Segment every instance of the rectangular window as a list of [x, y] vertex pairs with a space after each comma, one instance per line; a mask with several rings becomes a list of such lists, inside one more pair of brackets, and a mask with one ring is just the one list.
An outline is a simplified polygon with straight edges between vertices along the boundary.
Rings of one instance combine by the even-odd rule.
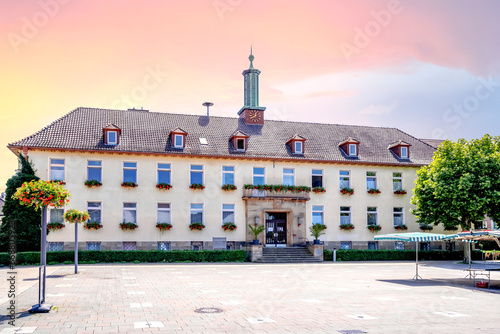
[[49, 242], [48, 245], [48, 251], [63, 251], [64, 249], [64, 243], [62, 242]]
[[157, 223], [167, 223], [171, 224], [171, 204], [169, 203], [157, 203]]
[[339, 171], [340, 181], [340, 189], [346, 188], [350, 188], [350, 171], [341, 171], [343, 170]]
[[303, 143], [299, 141], [296, 141], [295, 144], [295, 153], [298, 154], [302, 154], [303, 152], [303, 145], [302, 145]]
[[49, 211], [49, 222], [52, 223], [63, 223], [64, 221], [64, 209], [58, 208], [51, 208]]
[[352, 156], [356, 156], [356, 144], [349, 144], [349, 155]]
[[190, 184], [203, 184], [203, 165], [191, 165], [190, 168]]
[[345, 207], [341, 206], [340, 209], [340, 225], [352, 224], [351, 223], [351, 208], [349, 207]]
[[323, 171], [321, 170], [314, 170], [313, 168], [312, 173], [312, 187], [323, 187]]
[[235, 223], [235, 205], [233, 204], [223, 204], [222, 207], [222, 224], [229, 223], [229, 222], [234, 223]]
[[324, 224], [324, 217], [323, 206], [314, 206], [313, 204], [312, 209], [312, 223], [313, 225], [318, 224]]
[[177, 148], [183, 148], [183, 142], [184, 136], [182, 135], [174, 134], [174, 147]]
[[123, 162], [123, 182], [128, 182], [137, 183], [137, 163], [135, 162]]
[[263, 167], [254, 167], [253, 170], [253, 185], [264, 185], [265, 183], [265, 168]]
[[65, 179], [65, 159], [50, 159], [50, 180], [59, 180], [64, 181]]
[[401, 190], [403, 189], [402, 184], [402, 173], [396, 172], [394, 172], [393, 175], [393, 191]]
[[198, 222], [203, 224], [203, 204], [190, 204], [190, 223], [194, 223]]
[[367, 188], [367, 190], [373, 189], [377, 189], [376, 174], [376, 172], [366, 172]]
[[393, 220], [394, 226], [397, 226], [404, 225], [404, 219], [403, 208], [401, 207], [394, 207], [393, 210]]
[[295, 169], [285, 168], [283, 170], [283, 184], [292, 186], [295, 185], [294, 170]]
[[237, 150], [241, 150], [241, 151], [245, 150], [245, 139], [236, 139], [237, 146]]
[[394, 248], [396, 250], [404, 250], [405, 248], [405, 243], [402, 241], [395, 241]]
[[423, 251], [429, 251], [430, 249], [430, 242], [421, 242], [419, 243], [420, 245], [420, 250]]
[[130, 203], [124, 202], [123, 205], [123, 222], [127, 222], [137, 224], [137, 204], [135, 203]]
[[408, 148], [406, 147], [401, 147], [401, 158], [408, 158]]
[[157, 250], [166, 251], [170, 251], [170, 243], [168, 242], [158, 242], [157, 246]]
[[91, 181], [95, 181], [102, 182], [102, 162], [100, 161], [88, 160], [87, 163], [87, 180]]
[[367, 210], [367, 225], [377, 225], [378, 221], [377, 212], [377, 207], [368, 207]]
[[99, 242], [87, 242], [87, 250], [94, 251], [100, 251], [101, 249], [101, 243]]
[[158, 163], [157, 166], [157, 183], [164, 183], [171, 184], [171, 165], [168, 163]]
[[222, 185], [228, 184], [230, 185], [234, 185], [234, 166], [222, 166]]
[[347, 250], [352, 249], [352, 242], [348, 241], [341, 241], [341, 249], [343, 249]]
[[101, 216], [102, 218], [101, 211], [102, 206], [101, 202], [87, 202], [87, 211], [90, 217], [88, 221], [90, 222], [94, 222], [101, 223]]
[[136, 246], [136, 242], [123, 242], [123, 250], [128, 251], [136, 250], [137, 249]]
[[117, 131], [107, 131], [107, 144], [110, 145], [116, 145], [118, 141], [117, 138]]
[[368, 242], [368, 249], [371, 250], [378, 250], [378, 241], [371, 241], [373, 242]]

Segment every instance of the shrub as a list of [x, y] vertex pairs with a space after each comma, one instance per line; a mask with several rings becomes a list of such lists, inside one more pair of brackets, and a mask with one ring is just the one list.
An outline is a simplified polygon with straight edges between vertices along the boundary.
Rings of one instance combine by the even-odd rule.
[[[336, 257], [337, 261], [401, 261], [403, 260], [414, 261], [416, 254], [414, 250], [356, 250], [353, 249], [349, 250], [336, 250]], [[454, 251], [432, 250], [430, 251], [419, 251], [419, 260], [463, 260], [463, 251]], [[333, 251], [329, 250], [324, 250], [324, 261], [333, 261]], [[477, 260], [481, 259], [481, 251], [473, 251], [473, 259]]]

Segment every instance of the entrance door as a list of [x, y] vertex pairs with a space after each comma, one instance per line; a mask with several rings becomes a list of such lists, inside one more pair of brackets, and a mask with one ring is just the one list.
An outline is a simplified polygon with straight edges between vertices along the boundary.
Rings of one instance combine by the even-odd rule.
[[287, 232], [286, 228], [287, 224], [286, 219], [286, 213], [280, 212], [266, 212], [266, 247], [286, 247], [287, 241]]

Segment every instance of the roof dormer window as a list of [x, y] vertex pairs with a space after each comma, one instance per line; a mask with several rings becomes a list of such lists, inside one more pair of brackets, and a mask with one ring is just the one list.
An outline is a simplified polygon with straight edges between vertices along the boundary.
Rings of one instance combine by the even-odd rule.
[[170, 132], [170, 136], [171, 142], [172, 147], [176, 149], [184, 149], [186, 144], [186, 140], [187, 132], [182, 129], [178, 127]]
[[360, 142], [350, 137], [345, 140], [339, 143], [339, 146], [342, 152], [348, 157], [357, 157], [359, 154], [359, 146]]
[[177, 148], [183, 148], [184, 146], [183, 136], [179, 134], [174, 134], [174, 147]]
[[121, 129], [117, 126], [113, 124], [108, 124], [107, 126], [103, 128], [104, 140], [104, 144], [109, 145], [118, 145], [119, 143], [120, 136], [121, 132]]
[[298, 154], [302, 154], [303, 152], [303, 143], [299, 141], [296, 141], [295, 144], [295, 152], [293, 153]]
[[356, 156], [357, 154], [356, 144], [349, 144], [349, 155], [352, 156]]
[[245, 152], [247, 148], [248, 144], [248, 140], [249, 136], [243, 132], [239, 131], [234, 132], [232, 136], [229, 139], [235, 151], [240, 152]]
[[300, 155], [304, 154], [304, 144], [306, 140], [305, 138], [301, 136], [296, 134], [287, 141], [286, 143], [290, 149], [292, 153], [292, 154], [296, 154]]
[[397, 142], [390, 144], [388, 148], [397, 158], [402, 159], [409, 159], [410, 157], [410, 146], [412, 145], [401, 140], [397, 141]]

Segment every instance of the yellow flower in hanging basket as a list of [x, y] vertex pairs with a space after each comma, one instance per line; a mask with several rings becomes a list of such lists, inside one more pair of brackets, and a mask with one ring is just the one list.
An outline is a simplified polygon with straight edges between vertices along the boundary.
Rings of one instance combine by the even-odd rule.
[[37, 180], [39, 181], [35, 181], [25, 182], [21, 187], [17, 188], [16, 192], [12, 197], [15, 199], [19, 200], [20, 204], [28, 207], [33, 206], [37, 210], [43, 207], [51, 206], [58, 208], [65, 206], [66, 203], [69, 203], [70, 192], [61, 185], [50, 181]]

